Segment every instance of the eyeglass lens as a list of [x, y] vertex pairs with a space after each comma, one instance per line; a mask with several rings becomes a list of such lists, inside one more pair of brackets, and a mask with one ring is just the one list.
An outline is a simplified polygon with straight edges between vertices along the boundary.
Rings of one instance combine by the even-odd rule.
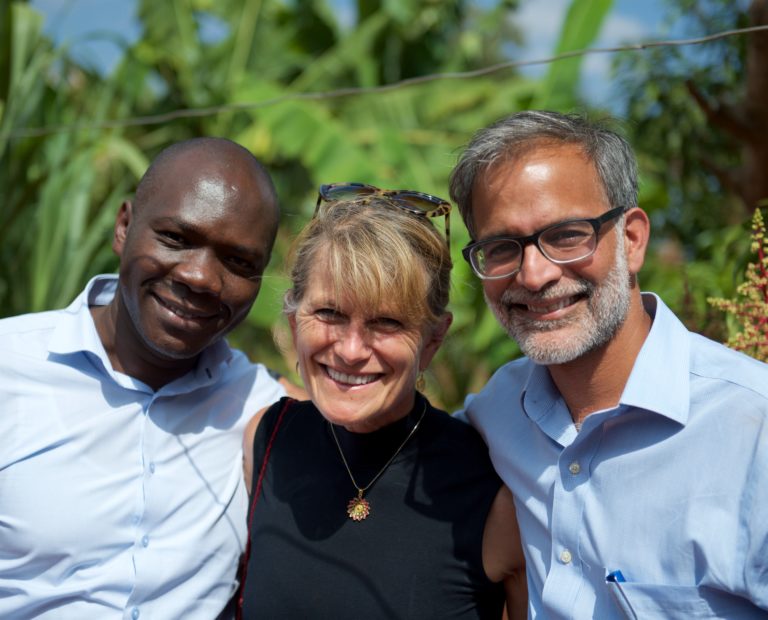
[[[530, 242], [535, 242], [540, 250], [549, 260], [559, 263], [573, 262], [587, 257], [595, 250], [597, 236], [594, 228], [589, 221], [575, 221], [554, 226], [541, 232]], [[473, 248], [471, 256], [473, 265], [482, 274], [491, 277], [501, 277], [510, 275], [520, 269], [523, 251], [523, 246], [518, 240], [502, 239], [478, 245]]]

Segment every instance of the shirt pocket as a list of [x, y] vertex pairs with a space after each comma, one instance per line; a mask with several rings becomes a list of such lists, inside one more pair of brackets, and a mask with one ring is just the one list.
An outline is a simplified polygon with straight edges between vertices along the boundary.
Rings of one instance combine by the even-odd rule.
[[669, 586], [620, 582], [608, 582], [607, 585], [617, 605], [622, 611], [627, 619], [634, 620], [681, 620], [695, 618], [716, 618], [711, 613], [708, 606], [703, 600], [698, 587], [684, 586]]

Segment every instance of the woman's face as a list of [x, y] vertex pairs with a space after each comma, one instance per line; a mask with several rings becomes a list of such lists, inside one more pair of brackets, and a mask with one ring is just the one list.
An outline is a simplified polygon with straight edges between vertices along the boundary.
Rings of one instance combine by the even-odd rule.
[[407, 415], [413, 407], [416, 381], [419, 373], [427, 367], [438, 348], [451, 320], [449, 313], [440, 321], [440, 325], [422, 328], [407, 326], [397, 314], [384, 308], [365, 310], [356, 309], [347, 295], [337, 299], [324, 260], [315, 262], [308, 280], [310, 284], [295, 313], [288, 316], [305, 387], [315, 405], [328, 420], [353, 432], [371, 432]]

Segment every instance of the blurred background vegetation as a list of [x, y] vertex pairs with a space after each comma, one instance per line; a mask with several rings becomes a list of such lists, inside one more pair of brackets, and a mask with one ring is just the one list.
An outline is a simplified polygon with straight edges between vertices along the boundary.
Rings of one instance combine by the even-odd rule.
[[[141, 34], [136, 42], [115, 41], [125, 49], [119, 65], [107, 75], [78, 60], [43, 34], [43, 17], [25, 1], [0, 2], [0, 317], [68, 305], [90, 276], [117, 268], [109, 243], [115, 213], [156, 153], [173, 142], [200, 135], [226, 136], [248, 147], [273, 172], [283, 208], [282, 228], [255, 310], [229, 340], [257, 359], [295, 379], [293, 355], [280, 309], [285, 288], [284, 259], [291, 238], [310, 216], [319, 183], [357, 181], [447, 195], [447, 178], [460, 150], [475, 130], [515, 110], [538, 107], [602, 116], [606, 111], [592, 108], [579, 95], [580, 56], [549, 64], [542, 78], [523, 77], [513, 67], [470, 77], [428, 80], [385, 90], [375, 88], [433, 74], [466, 72], [507, 61], [523, 35], [515, 25], [516, 0], [469, 2], [461, 0], [357, 0], [354, 23], [342, 23], [325, 0], [137, 0]], [[753, 211], [768, 194], [768, 34], [764, 32], [719, 39], [691, 47], [660, 47], [614, 54], [615, 77], [625, 94], [624, 126], [641, 162], [641, 205], [652, 215], [653, 243], [641, 279], [642, 289], [658, 291], [689, 327], [724, 342], [733, 326], [706, 298], [732, 298], [750, 257], [749, 223]], [[456, 318], [448, 340], [433, 363], [427, 390], [437, 403], [453, 410], [468, 392], [477, 390], [497, 367], [520, 353], [486, 310], [480, 286], [459, 256], [467, 237], [457, 213], [453, 213], [452, 242], [455, 262], [451, 308]], [[768, 24], [768, 0], [668, 0], [669, 19], [684, 36], [700, 36], [739, 27]], [[572, 0], [554, 54], [593, 46], [612, 0]], [[203, 37], [203, 26], [214, 19], [223, 36]], [[337, 96], [307, 96], [348, 88], [372, 90]]]

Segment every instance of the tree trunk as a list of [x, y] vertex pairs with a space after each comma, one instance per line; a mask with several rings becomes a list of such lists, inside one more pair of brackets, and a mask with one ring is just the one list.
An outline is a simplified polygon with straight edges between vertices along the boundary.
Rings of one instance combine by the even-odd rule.
[[[768, 32], [760, 32], [749, 35], [746, 70], [747, 74], [746, 95], [743, 107], [743, 113], [751, 134], [750, 138], [745, 142], [742, 175], [741, 196], [750, 210], [756, 208], [761, 201], [768, 201]], [[768, 0], [753, 0], [749, 10], [751, 25], [768, 25]]]
[[[768, 206], [768, 31], [747, 34], [746, 84], [744, 101], [734, 107], [720, 102], [713, 103], [691, 83], [688, 84], [689, 90], [712, 124], [727, 132], [742, 146], [742, 165], [736, 170], [723, 170], [712, 167], [712, 171], [726, 187], [734, 191], [743, 201], [748, 216], [758, 205]], [[768, 0], [752, 0], [748, 13], [751, 26], [768, 26]]]

